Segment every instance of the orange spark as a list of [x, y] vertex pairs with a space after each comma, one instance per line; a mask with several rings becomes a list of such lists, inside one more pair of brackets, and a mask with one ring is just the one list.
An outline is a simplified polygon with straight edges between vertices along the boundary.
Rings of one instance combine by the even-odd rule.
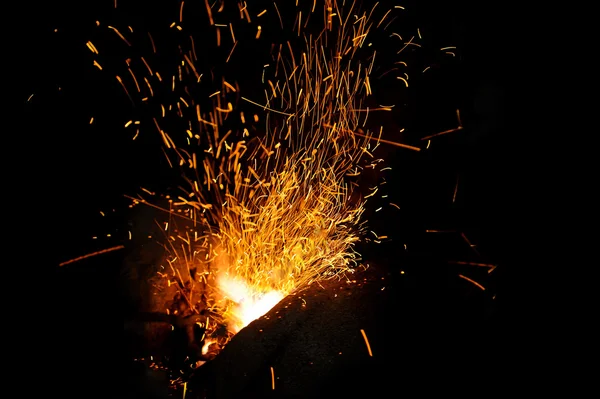
[[361, 330], [360, 330], [365, 342], [370, 357], [372, 357], [373, 356], [369, 342], [365, 332], [362, 328]]
[[113, 247], [95, 252], [78, 257], [61, 263], [59, 265], [60, 267], [80, 261], [91, 257], [122, 249], [124, 248], [124, 245], [120, 245]]

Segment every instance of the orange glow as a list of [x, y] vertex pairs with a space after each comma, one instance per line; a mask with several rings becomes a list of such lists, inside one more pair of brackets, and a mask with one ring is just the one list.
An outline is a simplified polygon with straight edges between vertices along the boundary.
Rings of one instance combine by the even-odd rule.
[[253, 321], [265, 314], [284, 298], [285, 294], [277, 291], [272, 291], [261, 293], [254, 290], [242, 281], [226, 278], [218, 278], [218, 285], [224, 297], [229, 299], [235, 303], [226, 315], [227, 325], [231, 332], [236, 333]]

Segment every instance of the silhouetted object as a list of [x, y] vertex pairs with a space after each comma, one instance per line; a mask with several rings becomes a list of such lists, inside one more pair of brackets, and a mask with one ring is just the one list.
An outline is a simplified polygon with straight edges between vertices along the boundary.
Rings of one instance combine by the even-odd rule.
[[[452, 390], [447, 384], [454, 378], [476, 380], [492, 371], [487, 367], [494, 363], [490, 313], [491, 299], [485, 292], [450, 273], [445, 263], [429, 260], [425, 262], [413, 260], [409, 263], [399, 263], [388, 272], [373, 269], [355, 275], [356, 282], [332, 281], [313, 285], [303, 293], [287, 297], [270, 312], [238, 333], [215, 359], [199, 368], [188, 385], [188, 397], [200, 398], [329, 397], [382, 397], [416, 388], [419, 392]], [[368, 339], [371, 356], [361, 329]], [[423, 380], [429, 381], [427, 386], [420, 385]]]

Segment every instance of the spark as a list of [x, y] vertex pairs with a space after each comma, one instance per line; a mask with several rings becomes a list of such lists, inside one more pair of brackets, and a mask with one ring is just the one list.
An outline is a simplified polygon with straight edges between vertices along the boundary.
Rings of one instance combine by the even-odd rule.
[[278, 17], [279, 17], [280, 25], [282, 30], [284, 29], [281, 15], [278, 8], [276, 3], [274, 1], [273, 4], [277, 13]]
[[252, 104], [260, 107], [266, 110], [277, 113], [282, 115], [289, 116], [293, 116], [293, 114], [288, 113], [270, 108], [264, 105], [262, 105], [246, 98], [245, 97], [241, 97], [242, 99], [243, 100], [248, 102]]
[[270, 369], [271, 373], [272, 386], [272, 390], [275, 390], [275, 378], [274, 369], [271, 365]]
[[370, 140], [375, 140], [379, 142], [399, 147], [409, 149], [415, 151], [420, 151], [422, 150], [418, 147], [412, 146], [405, 144], [395, 142], [383, 139], [368, 137], [367, 136], [360, 133], [354, 132], [352, 133], [360, 137], [364, 137], [369, 139]]
[[114, 31], [128, 46], [131, 46], [131, 44], [116, 28], [112, 26], [108, 26], [108, 28]]
[[474, 262], [458, 261], [450, 261], [447, 263], [462, 265], [472, 266], [489, 268], [493, 269], [497, 267], [497, 266], [493, 264], [481, 263]]
[[476, 286], [482, 290], [486, 291], [485, 290], [485, 286], [484, 288], [482, 285], [475, 281], [461, 274], [458, 275], [458, 276], [463, 279], [467, 281], [468, 281]]
[[119, 245], [110, 248], [98, 251], [78, 257], [61, 263], [59, 265], [60, 267], [80, 261], [91, 257], [111, 252], [125, 248], [124, 247], [124, 245]]
[[457, 175], [456, 182], [453, 195], [452, 202], [455, 203], [457, 195], [459, 183], [460, 177], [460, 175]]
[[471, 243], [471, 242], [467, 237], [464, 232], [461, 232], [460, 234], [463, 239], [471, 249], [478, 254], [479, 254], [477, 250], [476, 249], [476, 245]]
[[154, 55], [155, 53], [156, 55], [157, 51], [153, 38], [150, 33], [149, 31], [147, 34], [150, 40]]
[[134, 103], [134, 101], [122, 80], [120, 76], [116, 75], [116, 78], [132, 103]]
[[98, 51], [96, 47], [95, 47], [91, 41], [88, 41], [86, 44], [87, 46], [90, 50], [91, 51], [96, 54], [98, 54]]
[[421, 140], [428, 140], [432, 138], [447, 134], [462, 130], [463, 128], [462, 126], [458, 126], [457, 128], [450, 129], [431, 135], [421, 138]]
[[236, 47], [238, 42], [236, 41], [233, 46], [225, 62], [228, 63]]
[[405, 85], [408, 89], [408, 82], [405, 78], [401, 77], [397, 77], [397, 79], [402, 80], [405, 84]]
[[213, 19], [211, 7], [209, 4], [208, 0], [205, 0], [205, 5], [208, 15], [210, 25], [214, 25], [214, 21]]
[[372, 357], [373, 356], [369, 342], [366, 334], [364, 330], [365, 329], [362, 329], [360, 330], [364, 340], [367, 347], [368, 352], [370, 357]]

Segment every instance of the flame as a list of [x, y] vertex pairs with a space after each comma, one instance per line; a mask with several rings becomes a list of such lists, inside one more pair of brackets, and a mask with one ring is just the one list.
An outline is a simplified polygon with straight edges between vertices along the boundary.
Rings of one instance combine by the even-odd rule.
[[260, 292], [253, 289], [242, 281], [226, 277], [218, 279], [219, 287], [223, 295], [235, 303], [226, 315], [227, 326], [230, 331], [235, 334], [252, 322], [265, 314], [284, 298], [284, 293], [276, 291]]
[[217, 343], [217, 341], [213, 339], [206, 339], [201, 349], [201, 353], [205, 356], [208, 352], [210, 348], [210, 346]]

